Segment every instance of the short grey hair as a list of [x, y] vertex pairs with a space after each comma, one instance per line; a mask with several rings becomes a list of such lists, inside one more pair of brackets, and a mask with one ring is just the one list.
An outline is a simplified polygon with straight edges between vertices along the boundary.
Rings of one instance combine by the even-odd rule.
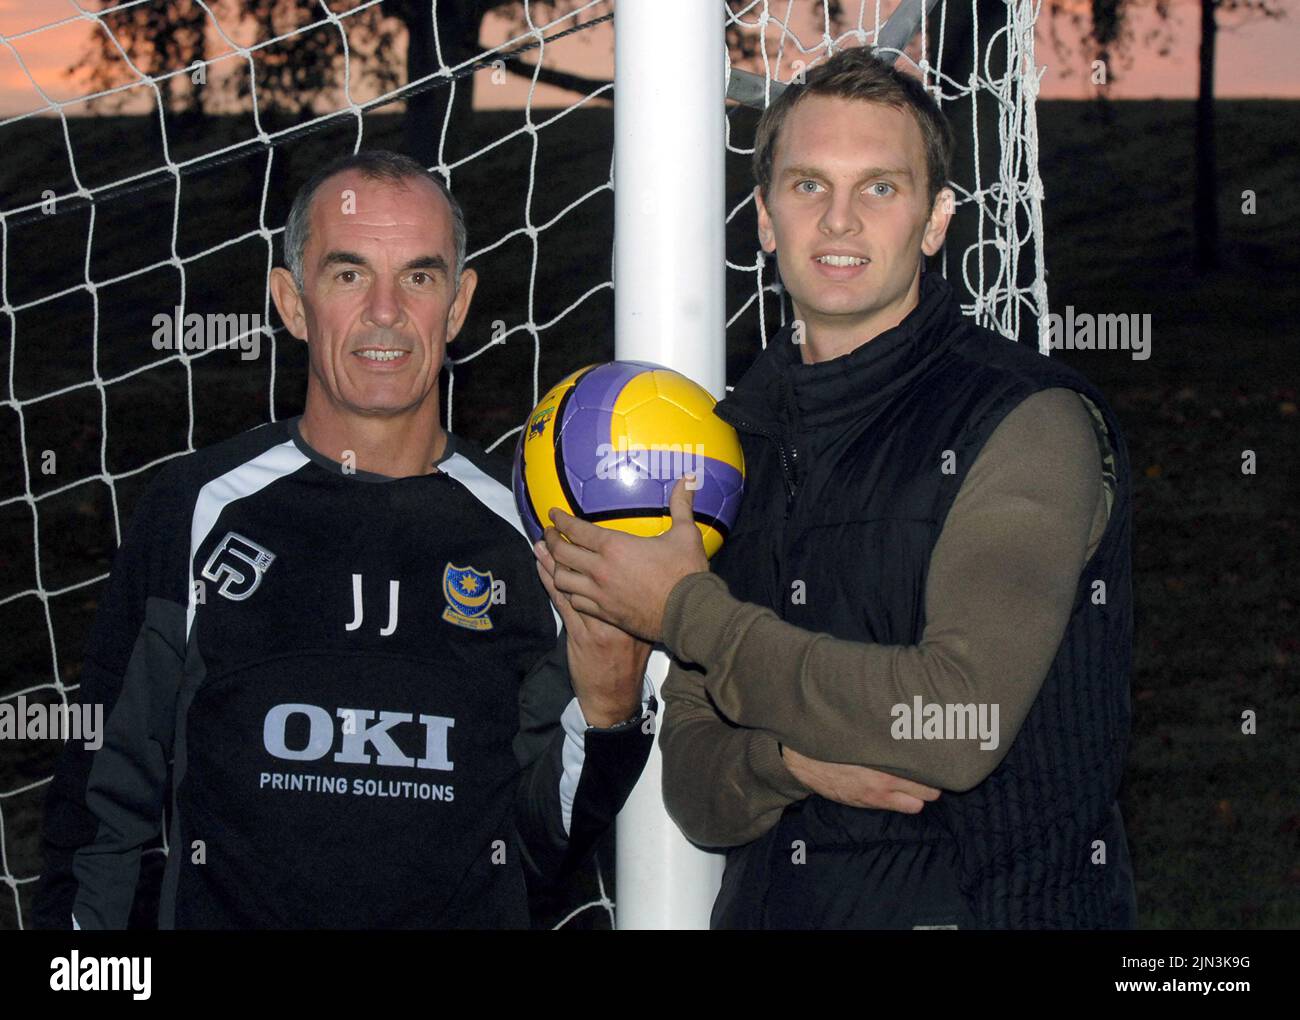
[[383, 149], [368, 149], [337, 158], [314, 173], [297, 192], [286, 221], [284, 237], [284, 256], [286, 264], [300, 292], [304, 286], [304, 256], [309, 234], [311, 206], [317, 192], [327, 179], [346, 171], [357, 170], [364, 179], [400, 183], [413, 178], [422, 178], [433, 182], [448, 201], [452, 214], [455, 255], [453, 286], [457, 288], [466, 262], [467, 234], [463, 210], [440, 175], [430, 171], [406, 155]]

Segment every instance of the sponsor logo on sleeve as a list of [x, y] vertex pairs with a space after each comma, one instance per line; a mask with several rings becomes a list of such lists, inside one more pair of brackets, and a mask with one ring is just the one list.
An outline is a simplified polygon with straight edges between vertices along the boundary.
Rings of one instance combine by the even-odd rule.
[[202, 577], [219, 583], [218, 593], [229, 600], [242, 601], [250, 597], [260, 584], [265, 573], [275, 559], [275, 555], [257, 543], [231, 530], [217, 544], [202, 570]]

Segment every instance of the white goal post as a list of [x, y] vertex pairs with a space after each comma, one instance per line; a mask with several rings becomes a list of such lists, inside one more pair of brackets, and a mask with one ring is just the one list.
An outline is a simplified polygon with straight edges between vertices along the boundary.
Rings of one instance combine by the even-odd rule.
[[[615, 101], [615, 357], [656, 362], [681, 372], [721, 398], [725, 388], [724, 114], [725, 60], [723, 20], [717, 7], [704, 2], [672, 4], [674, 69], [664, 74], [662, 54], [644, 44], [662, 23], [665, 5], [657, 0], [619, 0], [616, 19]], [[657, 736], [646, 769], [616, 822], [618, 928], [707, 928], [710, 907], [721, 876], [722, 857], [693, 848], [667, 816], [661, 796], [662, 760]], [[651, 677], [659, 689], [669, 667], [665, 653], [652, 654]]]

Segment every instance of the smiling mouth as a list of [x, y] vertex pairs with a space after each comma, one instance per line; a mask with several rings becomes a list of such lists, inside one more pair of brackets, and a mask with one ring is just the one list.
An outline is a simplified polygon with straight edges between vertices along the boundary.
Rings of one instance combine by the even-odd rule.
[[869, 258], [846, 255], [823, 255], [814, 257], [814, 261], [820, 264], [842, 268], [864, 265], [870, 262]]
[[408, 355], [410, 351], [399, 349], [365, 349], [352, 352], [367, 360], [375, 362], [391, 362]]

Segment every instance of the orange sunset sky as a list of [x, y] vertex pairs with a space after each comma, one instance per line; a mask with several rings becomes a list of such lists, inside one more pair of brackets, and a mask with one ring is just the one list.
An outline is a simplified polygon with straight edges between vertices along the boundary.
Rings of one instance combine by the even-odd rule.
[[[86, 91], [64, 71], [86, 53], [93, 22], [80, 17], [73, 0], [0, 0], [0, 118], [51, 109], [51, 101], [73, 102], [65, 108], [68, 115], [83, 115], [103, 107], [74, 101]], [[1294, 0], [1269, 0], [1287, 12], [1281, 21], [1222, 12], [1215, 94], [1221, 98], [1300, 97], [1300, 5]], [[1135, 36], [1131, 66], [1116, 65], [1113, 98], [1190, 98], [1196, 94], [1199, 3], [1194, 0], [1172, 0], [1172, 47], [1167, 57], [1140, 41], [1159, 21], [1144, 0], [1131, 17]], [[612, 75], [613, 37], [611, 25], [605, 24], [548, 45], [546, 65], [594, 77]], [[1076, 54], [1068, 65], [1057, 56], [1044, 23], [1039, 22], [1036, 64], [1046, 67], [1040, 94], [1045, 98], [1085, 99], [1093, 93], [1081, 60]], [[486, 72], [480, 72], [475, 105], [488, 108], [521, 104], [529, 84], [512, 76], [505, 84], [492, 84]], [[555, 89], [540, 88], [533, 102], [540, 106], [569, 105], [575, 96]], [[505, 22], [485, 23], [482, 42], [492, 46], [508, 39]], [[151, 89], [135, 88], [128, 110], [147, 110]], [[209, 68], [210, 81], [236, 65], [234, 57]], [[1056, 31], [1073, 45], [1078, 35], [1061, 19]], [[672, 28], [671, 5], [682, 0], [665, 0], [665, 30]], [[810, 25], [806, 41], [815, 42], [819, 28]], [[582, 16], [586, 21], [606, 10], [601, 7]], [[358, 100], [370, 99], [374, 92], [357, 91]], [[881, 10], [892, 10], [894, 0], [887, 0]], [[856, 11], [857, 3], [846, 0], [845, 7]], [[80, 0], [88, 8], [99, 8], [90, 0]], [[333, 2], [330, 7], [342, 11], [343, 2]], [[785, 9], [782, 3], [772, 5], [773, 11]], [[571, 19], [555, 29], [571, 27]]]

